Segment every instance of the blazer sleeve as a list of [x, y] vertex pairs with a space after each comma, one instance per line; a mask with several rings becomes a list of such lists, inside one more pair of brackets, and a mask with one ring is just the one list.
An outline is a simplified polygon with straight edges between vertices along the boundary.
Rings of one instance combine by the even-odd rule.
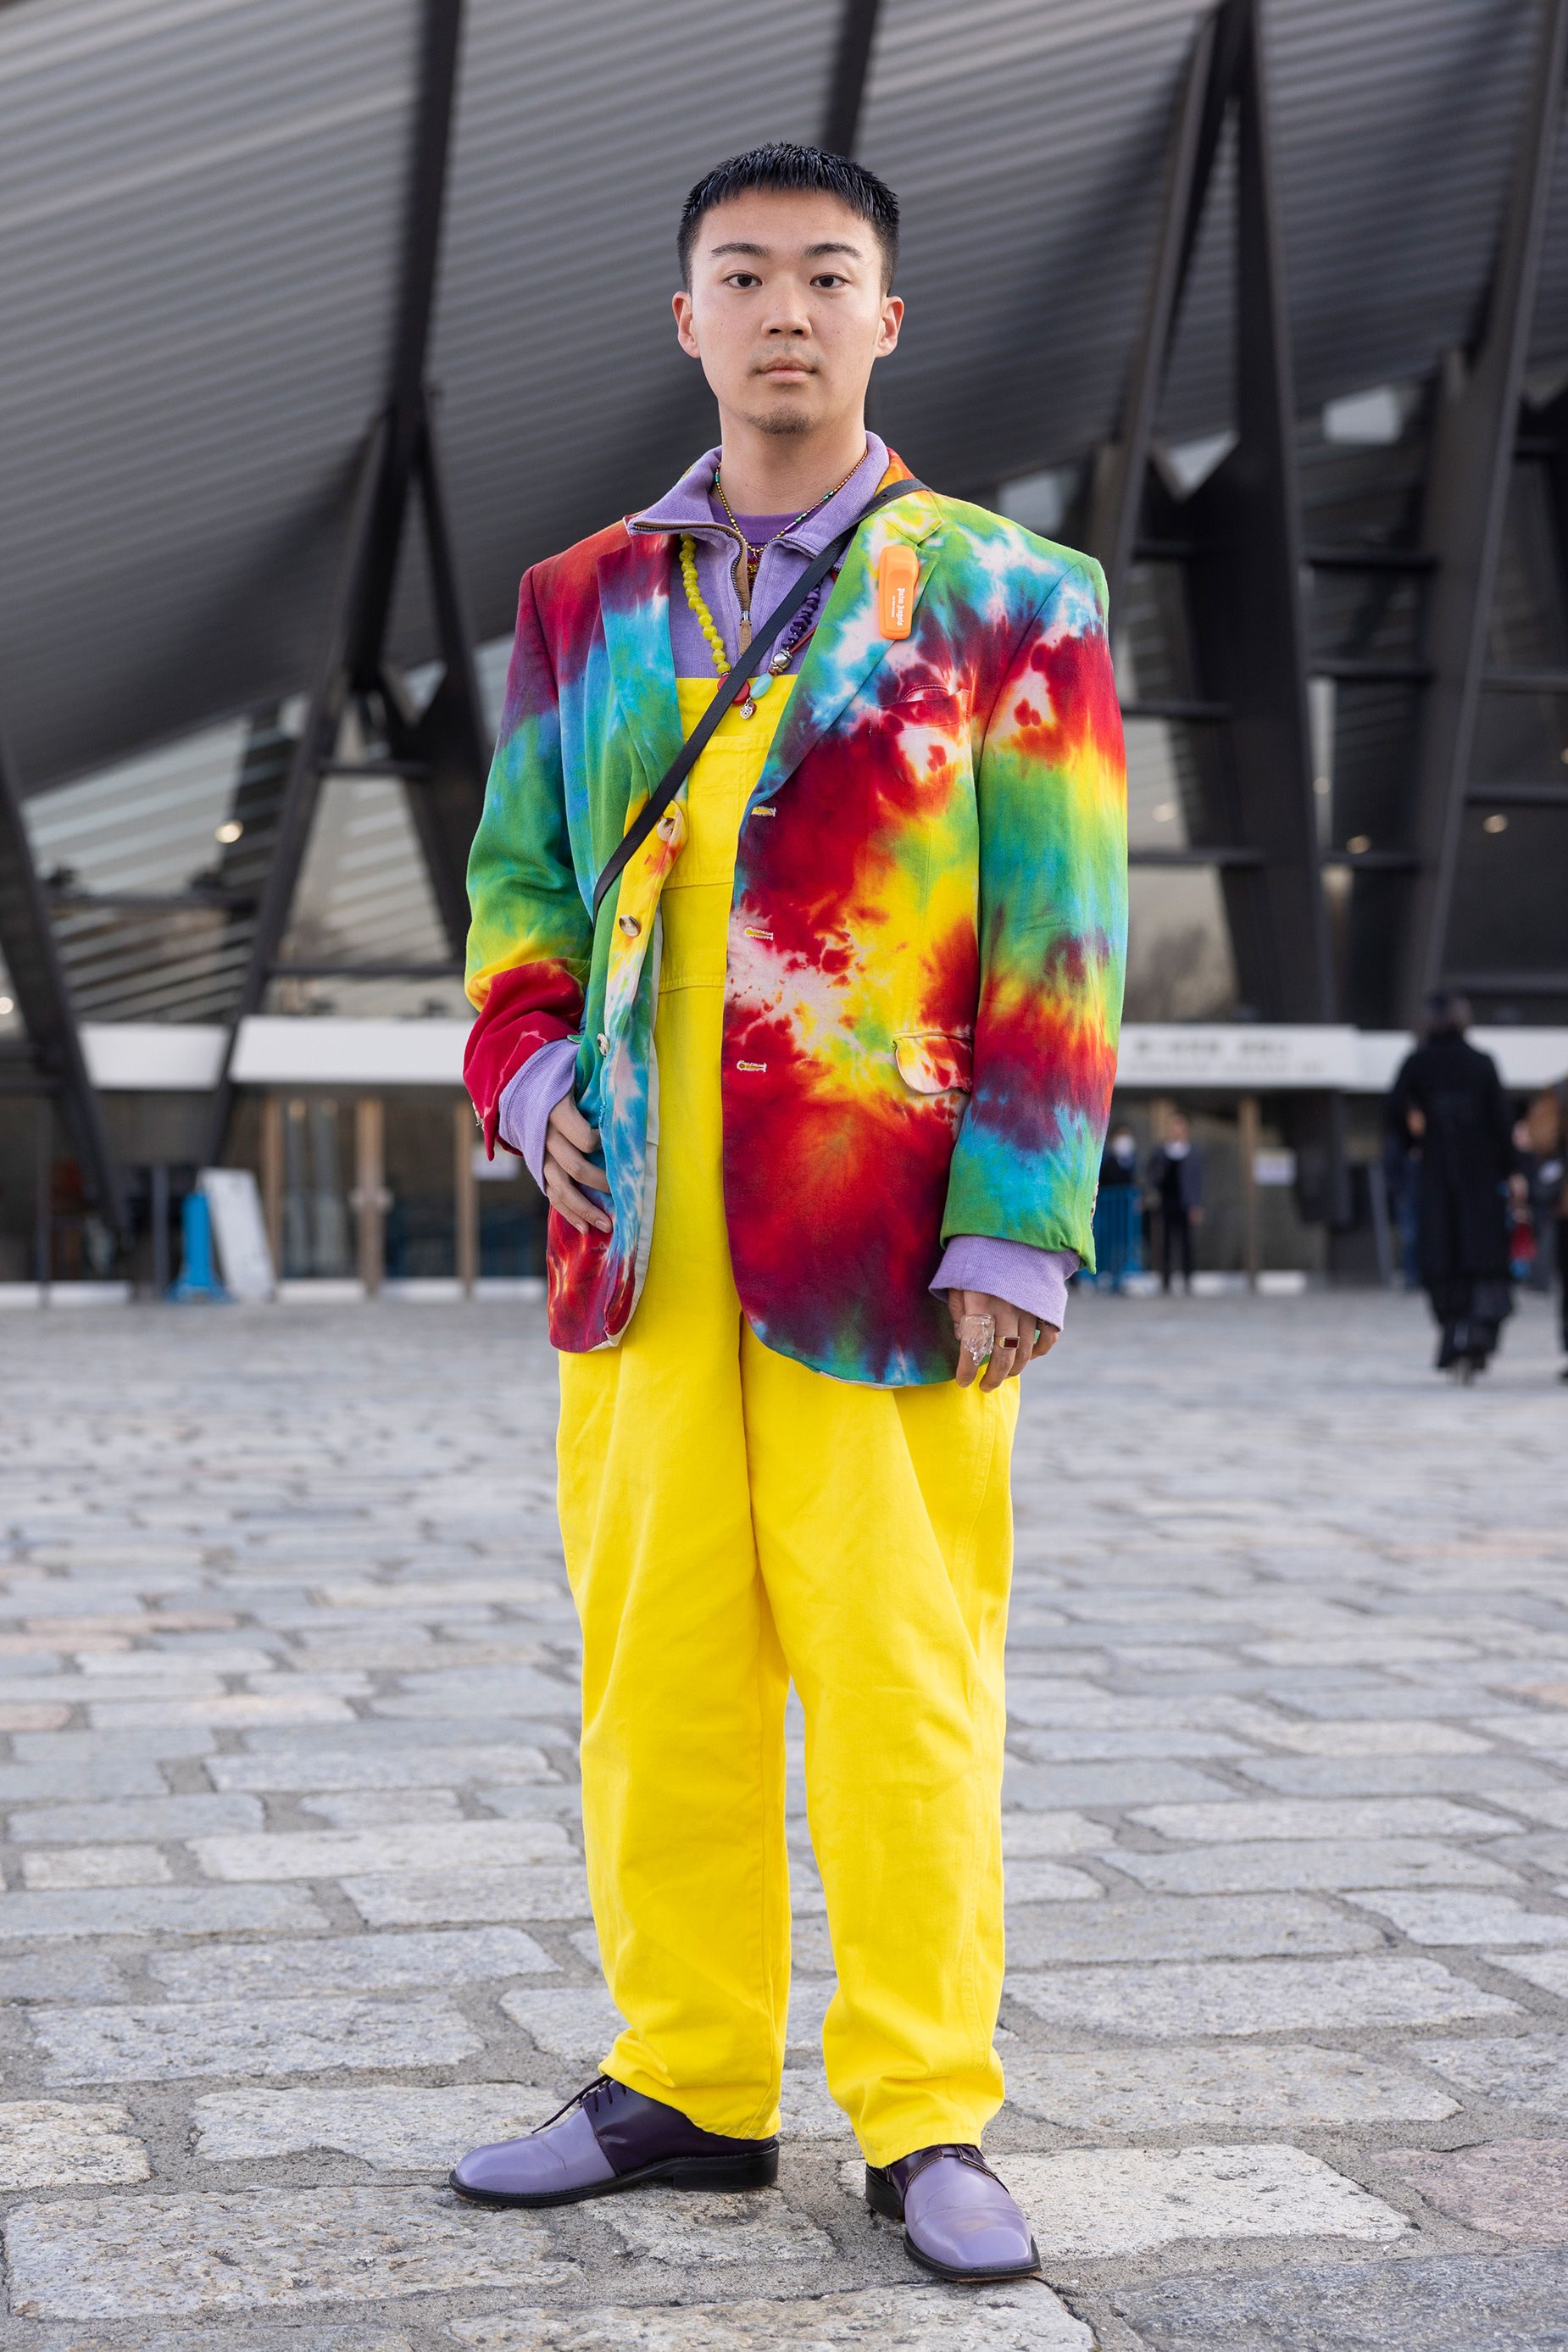
[[1071, 1249], [1093, 1270], [1092, 1213], [1115, 1074], [1124, 976], [1127, 910], [1126, 773], [1122, 730], [1108, 639], [1105, 583], [1099, 564], [1076, 555], [1018, 637], [988, 719], [976, 770], [980, 875], [980, 980], [972, 1090], [956, 1141], [942, 1235], [990, 1235], [1048, 1249]]
[[466, 989], [477, 1014], [466, 1046], [464, 1074], [490, 1157], [494, 1157], [501, 1097], [510, 1080], [542, 1045], [574, 1034], [580, 1024], [592, 950], [592, 926], [572, 862], [565, 806], [556, 680], [537, 606], [533, 571], [523, 576], [500, 729], [468, 868], [471, 919], [468, 941]]

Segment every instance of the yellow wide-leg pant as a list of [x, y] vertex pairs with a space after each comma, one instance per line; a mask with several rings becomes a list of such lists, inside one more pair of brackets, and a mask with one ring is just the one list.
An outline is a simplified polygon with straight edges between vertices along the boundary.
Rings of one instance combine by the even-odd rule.
[[[763, 1348], [743, 1320], [731, 1273], [721, 1192], [720, 1062], [726, 933], [737, 827], [785, 696], [776, 688], [750, 722], [728, 713], [689, 781], [688, 844], [663, 892], [664, 954], [656, 1024], [659, 1106], [657, 1213], [646, 1287], [619, 1348], [560, 1358], [559, 1504], [567, 1567], [584, 1635], [582, 1774], [587, 1871], [605, 1979], [626, 2024], [605, 2060], [605, 2072], [721, 2134], [761, 2137], [776, 2129], [790, 1969], [789, 1893], [784, 1832], [784, 1702], [793, 1679], [805, 1714], [808, 1817], [838, 1979], [823, 2031], [827, 2080], [870, 2162], [883, 2165], [933, 2141], [975, 2142], [1003, 2097], [993, 2037], [1003, 1975], [1000, 1794], [1005, 1720], [1003, 1654], [1012, 1543], [1009, 1464], [1018, 1383], [986, 1395], [953, 1384], [883, 1391], [838, 1381]], [[689, 731], [712, 686], [681, 681], [682, 718]]]

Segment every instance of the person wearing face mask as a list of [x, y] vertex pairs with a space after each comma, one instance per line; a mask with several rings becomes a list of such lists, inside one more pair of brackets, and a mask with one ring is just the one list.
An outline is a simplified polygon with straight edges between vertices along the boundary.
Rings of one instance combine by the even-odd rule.
[[1097, 1272], [1114, 1294], [1122, 1291], [1128, 1274], [1139, 1270], [1141, 1208], [1137, 1143], [1132, 1129], [1125, 1120], [1118, 1120], [1110, 1129], [1100, 1167], [1095, 1220]]

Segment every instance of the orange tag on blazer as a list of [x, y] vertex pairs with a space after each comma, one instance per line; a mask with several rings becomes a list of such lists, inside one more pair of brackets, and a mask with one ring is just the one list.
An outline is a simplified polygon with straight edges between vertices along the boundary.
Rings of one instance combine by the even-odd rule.
[[912, 626], [914, 590], [919, 578], [919, 561], [915, 549], [903, 541], [887, 545], [880, 557], [878, 572], [878, 602], [879, 632], [889, 640], [908, 637]]

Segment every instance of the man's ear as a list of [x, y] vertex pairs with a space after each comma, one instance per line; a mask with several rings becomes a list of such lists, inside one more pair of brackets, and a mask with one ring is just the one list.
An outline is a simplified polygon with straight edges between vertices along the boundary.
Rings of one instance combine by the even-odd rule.
[[688, 355], [696, 358], [700, 357], [700, 347], [694, 329], [692, 299], [689, 290], [682, 289], [676, 291], [671, 298], [679, 343]]

